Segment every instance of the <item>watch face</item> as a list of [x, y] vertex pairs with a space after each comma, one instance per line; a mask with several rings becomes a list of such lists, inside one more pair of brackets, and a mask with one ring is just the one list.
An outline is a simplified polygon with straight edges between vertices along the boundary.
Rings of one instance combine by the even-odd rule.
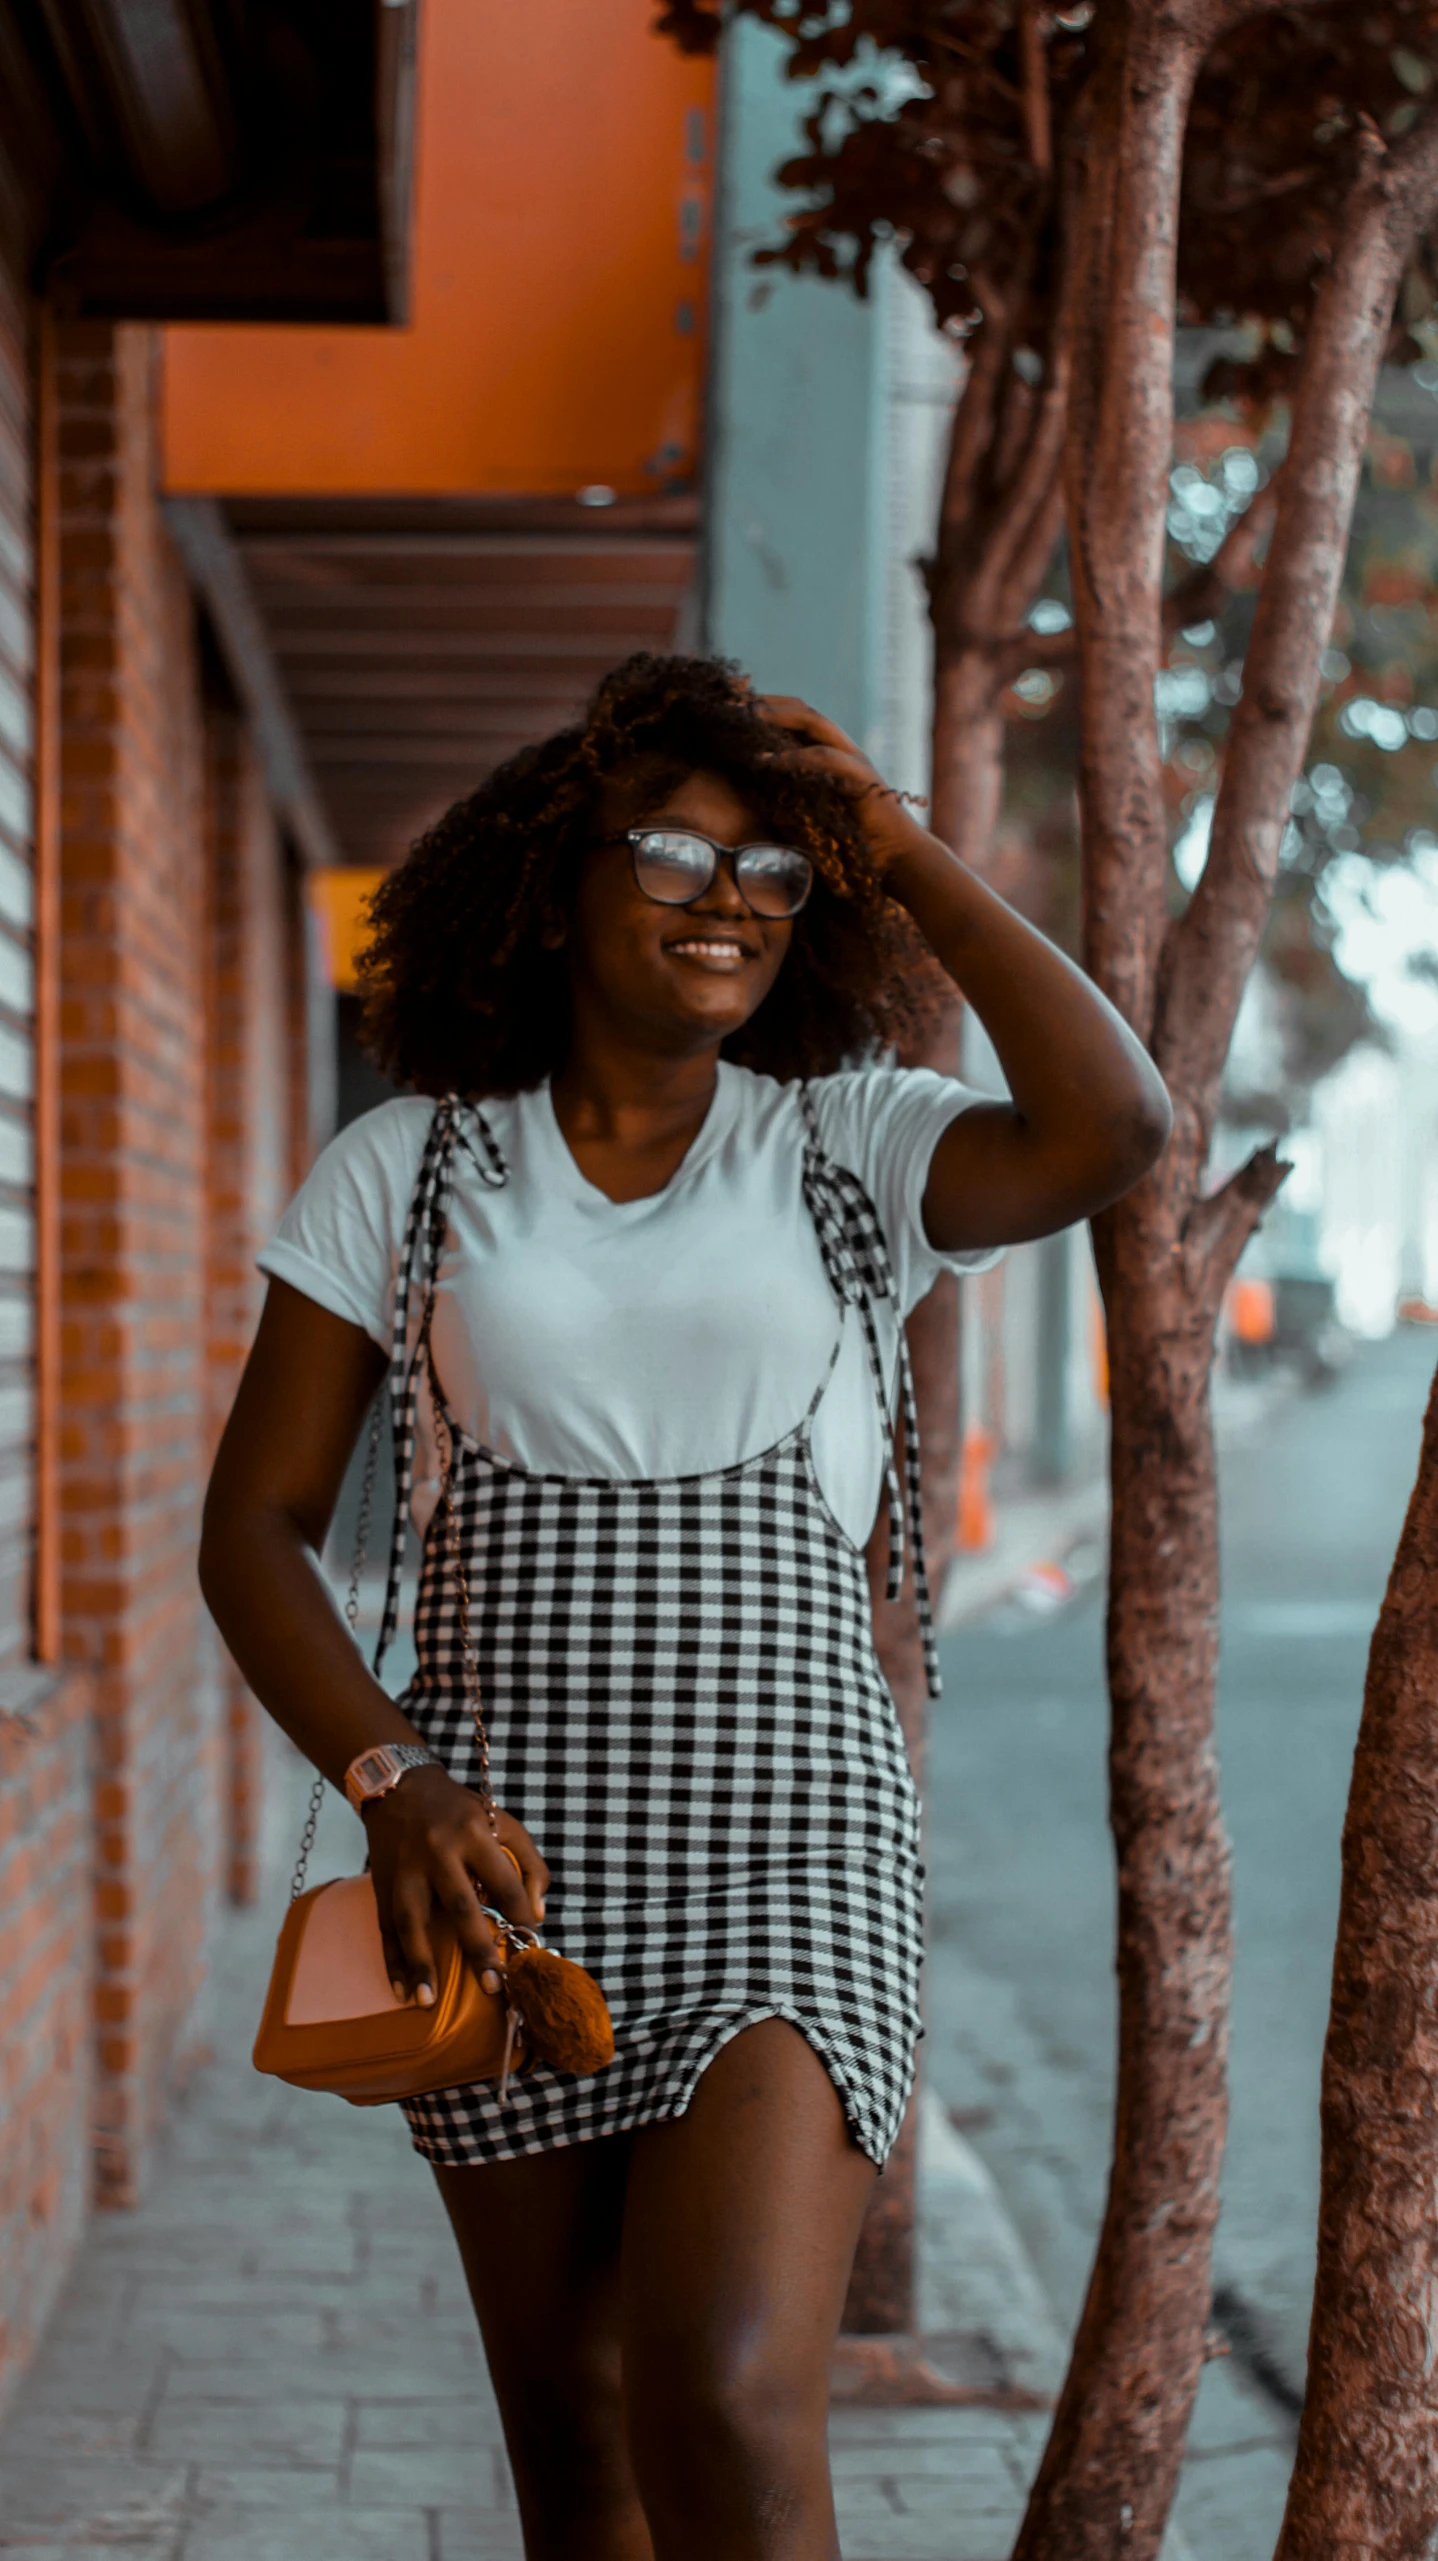
[[363, 1797], [382, 1791], [392, 1784], [396, 1774], [392, 1757], [387, 1747], [379, 1746], [367, 1753], [355, 1764], [353, 1774], [357, 1791]]

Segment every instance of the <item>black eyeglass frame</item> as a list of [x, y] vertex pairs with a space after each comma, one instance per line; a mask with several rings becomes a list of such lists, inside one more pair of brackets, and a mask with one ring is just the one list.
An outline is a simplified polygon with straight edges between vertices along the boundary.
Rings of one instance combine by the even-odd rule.
[[[636, 885], [652, 903], [682, 909], [696, 904], [712, 885], [723, 859], [728, 858], [734, 883], [747, 911], [766, 922], [791, 921], [802, 911], [812, 891], [815, 874], [811, 858], [800, 849], [764, 839], [738, 846], [723, 846], [694, 827], [667, 825], [638, 825], [600, 840], [603, 844], [628, 843]], [[658, 898], [639, 876], [640, 839], [657, 835], [685, 836], [708, 848], [712, 865], [704, 881], [681, 901]], [[771, 915], [754, 906], [746, 892], [740, 865], [746, 853], [781, 851], [804, 865], [807, 875], [802, 895], [795, 906]]]

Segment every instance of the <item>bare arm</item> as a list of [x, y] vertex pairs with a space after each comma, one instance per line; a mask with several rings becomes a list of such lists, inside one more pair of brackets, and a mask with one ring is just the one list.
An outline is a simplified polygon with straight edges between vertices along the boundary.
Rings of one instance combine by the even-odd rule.
[[1010, 1088], [1011, 1101], [974, 1104], [949, 1125], [935, 1149], [923, 1200], [929, 1242], [948, 1252], [1033, 1238], [1092, 1215], [1135, 1184], [1160, 1155], [1172, 1122], [1168, 1098], [1157, 1069], [1132, 1031], [1082, 971], [972, 873], [887, 790], [853, 741], [805, 705], [785, 697], [769, 699], [765, 709], [808, 742], [796, 754], [850, 782], [874, 856], [890, 894], [910, 911], [937, 957], [988, 1032]]
[[[271, 1282], [261, 1323], [217, 1455], [206, 1501], [200, 1556], [201, 1587], [220, 1631], [255, 1694], [306, 1756], [338, 1786], [355, 1755], [380, 1743], [414, 1743], [422, 1739], [369, 1672], [338, 1611], [320, 1567], [320, 1553], [360, 1423], [386, 1367], [382, 1356], [364, 1332], [277, 1280]], [[477, 1798], [438, 1768], [416, 1768], [365, 1814], [387, 1955], [396, 1984], [432, 1996], [434, 1969], [427, 1922], [436, 1902], [451, 1914], [459, 1939], [478, 1966], [492, 1966], [497, 1952], [472, 1879], [480, 1881], [483, 1899], [527, 1922], [540, 1917], [548, 1872], [521, 1825], [500, 1814], [498, 1840], [512, 1848], [525, 1877], [521, 1888]]]

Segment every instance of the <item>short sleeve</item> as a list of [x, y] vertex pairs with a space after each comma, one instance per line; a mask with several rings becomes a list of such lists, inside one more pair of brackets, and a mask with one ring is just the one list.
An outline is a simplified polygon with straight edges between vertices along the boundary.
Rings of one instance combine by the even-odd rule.
[[1003, 1247], [943, 1252], [931, 1245], [925, 1233], [922, 1204], [934, 1148], [943, 1132], [961, 1112], [986, 1098], [973, 1088], [933, 1070], [875, 1066], [816, 1080], [810, 1086], [824, 1150], [859, 1176], [874, 1203], [889, 1249], [903, 1311], [908, 1314], [943, 1272], [970, 1273], [986, 1269], [1002, 1257]]
[[408, 1209], [434, 1107], [425, 1098], [400, 1098], [381, 1105], [342, 1130], [323, 1151], [283, 1215], [273, 1238], [258, 1257], [259, 1268], [347, 1321], [363, 1328], [383, 1350], [388, 1350], [398, 1267]]

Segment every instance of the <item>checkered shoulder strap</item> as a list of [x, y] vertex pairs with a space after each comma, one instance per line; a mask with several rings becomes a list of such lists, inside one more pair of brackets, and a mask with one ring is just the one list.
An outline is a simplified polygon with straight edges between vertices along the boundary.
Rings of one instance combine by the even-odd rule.
[[[859, 1313], [881, 1420], [885, 1452], [885, 1481], [889, 1526], [889, 1551], [886, 1596], [896, 1600], [903, 1585], [905, 1517], [912, 1548], [915, 1599], [929, 1695], [937, 1698], [941, 1688], [923, 1535], [918, 1415], [908, 1343], [887, 1244], [872, 1200], [858, 1177], [823, 1150], [814, 1099], [807, 1085], [800, 1086], [799, 1101], [805, 1129], [803, 1189], [831, 1284], [841, 1306], [853, 1305]], [[901, 1495], [895, 1458], [895, 1443], [875, 1315], [876, 1303], [893, 1302], [898, 1323], [904, 1485]]]
[[[447, 1227], [456, 1151], [461, 1147], [488, 1188], [502, 1188], [510, 1178], [507, 1162], [485, 1116], [478, 1107], [451, 1093], [436, 1104], [410, 1204], [396, 1282], [388, 1382], [393, 1422], [396, 1493], [385, 1602], [374, 1666], [377, 1675], [397, 1628], [404, 1549], [413, 1483], [417, 1401], [422, 1374], [429, 1359], [434, 1297]], [[412, 1347], [410, 1340], [410, 1311], [419, 1293], [420, 1318]]]

